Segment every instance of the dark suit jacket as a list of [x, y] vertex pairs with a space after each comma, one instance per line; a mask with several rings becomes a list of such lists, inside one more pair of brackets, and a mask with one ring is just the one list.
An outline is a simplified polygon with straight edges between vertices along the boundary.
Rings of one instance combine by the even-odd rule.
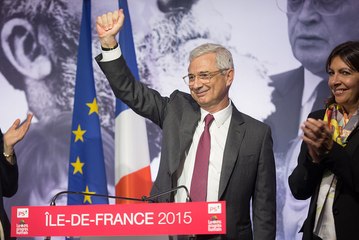
[[5, 239], [16, 239], [14, 238], [10, 238], [10, 225], [9, 220], [4, 209], [3, 201], [3, 197], [9, 197], [13, 196], [16, 192], [18, 187], [18, 169], [17, 164], [11, 165], [6, 159], [3, 155], [4, 150], [3, 147], [3, 135], [0, 129], [0, 186], [0, 219], [3, 226], [4, 231]]
[[[272, 82], [270, 84], [274, 89], [271, 98], [276, 110], [263, 121], [271, 127], [272, 131], [274, 144], [274, 152], [279, 153], [286, 153], [290, 145], [290, 141], [297, 137], [300, 123], [300, 117], [302, 97], [304, 85], [304, 68], [300, 66], [299, 68], [272, 76], [271, 77]], [[313, 106], [312, 111], [324, 108], [326, 97], [330, 96], [330, 91], [325, 80], [318, 87], [317, 99]]]
[[[227, 208], [227, 236], [217, 236], [217, 239], [233, 239], [248, 240], [253, 238], [267, 240], [274, 239], [276, 230], [275, 170], [270, 127], [240, 112], [234, 107], [225, 148], [219, 188], [219, 200], [225, 200]], [[189, 94], [176, 90], [168, 97], [163, 97], [156, 91], [135, 80], [122, 57], [110, 62], [98, 62], [108, 79], [115, 95], [140, 115], [151, 120], [162, 129], [163, 140], [161, 152], [161, 158], [158, 176], [153, 186], [151, 193], [156, 194], [170, 189], [176, 186], [178, 170], [183, 162], [191, 144], [193, 135], [200, 117], [200, 107]], [[174, 201], [174, 195], [160, 197], [158, 201]], [[253, 227], [250, 218], [250, 203], [251, 197], [253, 202]], [[101, 54], [96, 60], [101, 60]]]
[[[319, 189], [324, 169], [328, 169], [336, 175], [337, 179], [337, 183], [332, 211], [333, 210], [337, 240], [355, 239], [358, 233], [359, 221], [359, 135], [357, 126], [349, 136], [347, 145], [343, 147], [338, 144], [334, 143], [333, 149], [330, 152], [320, 164], [313, 164], [308, 153], [308, 149], [306, 144], [302, 142], [301, 151], [298, 160], [298, 164], [289, 178], [289, 185], [293, 195], [297, 199], [306, 199], [312, 197], [307, 218], [302, 228], [303, 234], [303, 239], [307, 240], [311, 239], [314, 226], [316, 205]], [[312, 113], [309, 116], [310, 118], [323, 119], [325, 112], [323, 109]]]

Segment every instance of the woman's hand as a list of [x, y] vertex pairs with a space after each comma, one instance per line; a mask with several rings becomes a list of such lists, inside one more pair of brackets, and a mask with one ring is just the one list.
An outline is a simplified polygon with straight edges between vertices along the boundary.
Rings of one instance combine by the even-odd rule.
[[33, 115], [28, 113], [26, 121], [22, 124], [20, 126], [20, 119], [17, 119], [3, 136], [4, 148], [4, 153], [7, 155], [12, 155], [14, 150], [13, 149], [16, 143], [17, 143], [23, 139], [29, 128]]
[[333, 143], [332, 137], [332, 133], [327, 123], [320, 119], [319, 120], [308, 118], [303, 124], [301, 128], [303, 131], [303, 141], [308, 145], [309, 153], [315, 163], [320, 163], [322, 156], [328, 153], [332, 149]]

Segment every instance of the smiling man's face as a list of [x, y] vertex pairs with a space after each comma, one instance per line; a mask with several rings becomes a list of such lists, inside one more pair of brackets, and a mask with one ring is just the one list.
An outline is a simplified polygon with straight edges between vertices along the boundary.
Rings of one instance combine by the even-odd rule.
[[[229, 88], [232, 82], [233, 78], [233, 70], [229, 69], [210, 78], [208, 83], [202, 81], [197, 76], [192, 86], [190, 84], [190, 91], [192, 96], [197, 103], [204, 109], [209, 112], [213, 113], [218, 111], [224, 108], [228, 105], [229, 100], [228, 95]], [[195, 58], [192, 60], [189, 66], [189, 74], [197, 75], [206, 72], [216, 72], [221, 69], [219, 69], [216, 61], [216, 53], [208, 53]]]

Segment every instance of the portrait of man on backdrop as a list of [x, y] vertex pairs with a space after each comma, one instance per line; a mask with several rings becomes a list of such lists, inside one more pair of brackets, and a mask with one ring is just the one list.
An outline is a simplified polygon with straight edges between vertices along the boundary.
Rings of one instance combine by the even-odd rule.
[[278, 204], [283, 205], [283, 223], [284, 239], [301, 239], [301, 234], [298, 233], [306, 217], [309, 201], [296, 201], [288, 189], [288, 177], [296, 165], [300, 147], [302, 132], [300, 128], [301, 123], [305, 120], [310, 112], [323, 108], [326, 100], [331, 94], [327, 83], [328, 77], [325, 64], [331, 50], [339, 44], [351, 40], [359, 40], [359, 2], [355, 0], [341, 1], [324, 1], [320, 0], [314, 1], [300, 0], [302, 1], [276, 0], [278, 8], [288, 16], [288, 35], [294, 57], [302, 64], [299, 68], [271, 76], [272, 82], [269, 84], [275, 88], [272, 94], [272, 101], [276, 109], [265, 121], [272, 127], [278, 179], [284, 180], [278, 183], [278, 188], [285, 192], [285, 198], [278, 198]]
[[[19, 186], [18, 194], [6, 202], [8, 209], [13, 205], [47, 205], [55, 193], [67, 189], [67, 176], [68, 172], [73, 100], [74, 100], [74, 87], [76, 75], [77, 50], [79, 34], [81, 10], [81, 4], [75, 4], [70, 1], [59, 0], [43, 1], [39, 0], [27, 1], [0, 0], [1, 9], [0, 24], [0, 53], [1, 59], [0, 70], [2, 75], [11, 86], [25, 93], [28, 110], [34, 114], [35, 121], [28, 133], [28, 137], [18, 144]], [[101, 79], [106, 80], [95, 68], [95, 76], [98, 80], [97, 85], [99, 104], [106, 107], [100, 108], [105, 157], [108, 169], [107, 174], [107, 179], [113, 179], [114, 174], [111, 170], [113, 163], [113, 131], [114, 99], [112, 94]], [[66, 199], [61, 199], [62, 203], [66, 203]]]

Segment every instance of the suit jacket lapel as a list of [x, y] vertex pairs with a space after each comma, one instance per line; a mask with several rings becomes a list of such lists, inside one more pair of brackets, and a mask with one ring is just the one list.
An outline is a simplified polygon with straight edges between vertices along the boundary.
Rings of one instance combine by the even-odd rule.
[[241, 113], [233, 106], [233, 111], [230, 125], [229, 127], [227, 139], [224, 151], [222, 168], [220, 180], [219, 191], [218, 197], [220, 199], [224, 192], [228, 183], [238, 156], [240, 148], [243, 138], [245, 134], [246, 126], [243, 119]]
[[171, 162], [170, 160], [169, 169], [171, 174], [172, 174], [178, 169], [180, 161], [184, 159], [192, 142], [194, 132], [197, 126], [198, 121], [199, 121], [201, 116], [200, 111], [198, 104], [193, 101], [192, 103], [192, 107], [191, 109], [187, 109], [183, 111], [182, 118], [180, 126], [180, 129], [178, 129], [180, 145], [178, 146], [180, 150], [179, 155], [175, 157]]
[[304, 82], [304, 70], [302, 66], [300, 68], [273, 76], [271, 76], [272, 83], [268, 84], [274, 88], [271, 98], [276, 110], [263, 121], [272, 128], [272, 135], [274, 142], [274, 146], [275, 152], [286, 152], [288, 149], [290, 140], [294, 139], [297, 135], [298, 131], [301, 105]]
[[346, 149], [349, 155], [352, 156], [353, 156], [355, 151], [359, 146], [359, 126], [357, 126], [351, 133], [348, 138], [348, 142], [349, 141], [346, 147]]
[[[345, 147], [346, 150], [349, 156], [350, 156], [352, 159], [355, 152], [359, 147], [359, 127], [357, 126], [351, 133], [348, 138], [348, 140], [350, 140], [346, 146]], [[342, 185], [342, 181], [338, 181], [336, 188], [335, 200], [337, 199], [339, 194], [337, 194], [341, 189]]]

